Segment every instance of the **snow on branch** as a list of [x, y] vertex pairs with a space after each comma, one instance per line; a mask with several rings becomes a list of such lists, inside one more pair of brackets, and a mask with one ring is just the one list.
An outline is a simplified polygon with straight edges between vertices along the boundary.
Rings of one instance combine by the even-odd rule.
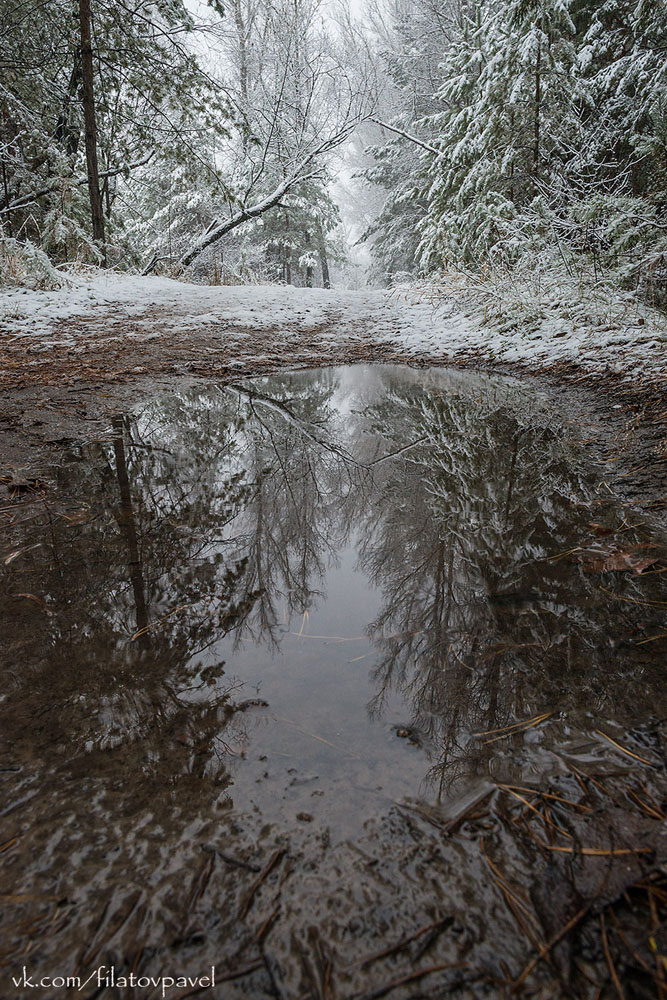
[[389, 124], [375, 117], [369, 116], [367, 120], [379, 126], [395, 133], [415, 144], [427, 151], [437, 156], [442, 156], [442, 151], [407, 132], [395, 126]]
[[[319, 169], [306, 173], [298, 173], [283, 181], [270, 195], [251, 206], [243, 208], [229, 218], [221, 222], [216, 221], [211, 224], [203, 235], [183, 254], [178, 263], [179, 270], [185, 269], [205, 250], [231, 231], [243, 223], [259, 216], [279, 204], [281, 200], [290, 189], [307, 180], [319, 175]], [[149, 274], [157, 261], [154, 258], [142, 273]]]
[[[311, 170], [307, 169], [312, 162], [339, 145], [349, 137], [357, 124], [357, 120], [347, 123], [335, 134], [329, 137], [307, 155], [300, 165], [268, 195], [249, 207], [244, 206], [225, 220], [212, 222], [207, 229], [190, 247], [182, 256], [178, 263], [178, 270], [186, 269], [202, 252], [238, 226], [245, 222], [258, 217], [279, 204], [284, 196], [292, 189], [308, 180], [321, 176], [320, 166]], [[158, 259], [154, 256], [142, 273], [147, 274], [152, 271]]]

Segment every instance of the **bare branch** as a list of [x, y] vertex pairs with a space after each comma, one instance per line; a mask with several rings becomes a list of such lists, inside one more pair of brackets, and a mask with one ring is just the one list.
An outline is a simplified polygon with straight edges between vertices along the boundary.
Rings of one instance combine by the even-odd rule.
[[419, 139], [413, 135], [405, 131], [374, 117], [370, 116], [365, 120], [367, 120], [399, 135], [427, 151], [439, 157], [443, 155], [442, 151], [431, 145]]

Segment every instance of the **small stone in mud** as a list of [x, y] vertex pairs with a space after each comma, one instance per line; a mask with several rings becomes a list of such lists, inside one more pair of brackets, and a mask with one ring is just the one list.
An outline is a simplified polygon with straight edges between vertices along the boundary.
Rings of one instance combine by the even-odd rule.
[[313, 816], [306, 812], [301, 812], [297, 814], [297, 820], [304, 822], [313, 822]]

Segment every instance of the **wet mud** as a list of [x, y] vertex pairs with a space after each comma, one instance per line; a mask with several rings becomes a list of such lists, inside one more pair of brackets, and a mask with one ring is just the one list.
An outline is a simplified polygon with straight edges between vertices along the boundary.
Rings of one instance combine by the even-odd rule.
[[[517, 379], [469, 372], [361, 364], [236, 381], [232, 386], [189, 383], [119, 410], [96, 440], [68, 439], [46, 454], [40, 474], [6, 477], [3, 521], [0, 692], [3, 798], [0, 843], [3, 996], [28, 997], [36, 991], [11, 985], [25, 966], [32, 975], [92, 977], [102, 966], [119, 976], [204, 975], [215, 966], [214, 997], [341, 1000], [519, 996], [603, 998], [667, 996], [666, 749], [667, 545], [657, 514], [618, 494], [577, 413]], [[158, 996], [93, 978], [81, 996]], [[195, 996], [187, 985], [167, 995]]]

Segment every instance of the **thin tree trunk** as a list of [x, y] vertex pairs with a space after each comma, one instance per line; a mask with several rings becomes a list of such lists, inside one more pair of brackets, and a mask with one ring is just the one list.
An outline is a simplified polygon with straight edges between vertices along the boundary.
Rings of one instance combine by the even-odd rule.
[[534, 132], [533, 167], [534, 185], [534, 193], [536, 193], [536, 183], [539, 173], [540, 151], [540, 125], [541, 103], [541, 42], [538, 42], [535, 75], [535, 99]]
[[292, 283], [291, 262], [291, 249], [289, 245], [289, 239], [290, 221], [289, 214], [285, 212], [285, 236], [284, 249], [283, 272], [283, 279], [287, 285]]
[[109, 179], [105, 178], [102, 189], [102, 196], [105, 209], [106, 218], [110, 218], [111, 214], [111, 199]]
[[[234, 0], [233, 5], [233, 9], [239, 45], [239, 57], [240, 61], [239, 70], [239, 76], [242, 107], [242, 112], [247, 114], [248, 106], [248, 72], [247, 49], [247, 31], [244, 23], [240, 0]], [[248, 136], [244, 127], [242, 134], [242, 146], [244, 154], [247, 154], [248, 148]]]
[[128, 552], [128, 565], [130, 580], [134, 597], [136, 628], [144, 633], [140, 639], [141, 643], [145, 642], [145, 634], [149, 624], [143, 576], [143, 564], [141, 559], [132, 502], [131, 491], [123, 438], [123, 418], [114, 418], [112, 424], [117, 436], [113, 440], [117, 479], [121, 499], [119, 520], [125, 539]]
[[517, 432], [514, 438], [512, 455], [508, 477], [508, 487], [507, 491], [504, 515], [506, 529], [509, 531], [510, 526], [508, 520], [513, 491], [515, 483], [515, 474], [518, 451], [520, 432]]
[[[509, 194], [510, 200], [513, 204], [515, 200], [514, 182], [515, 168], [514, 158], [512, 158], [510, 170], [510, 185]], [[513, 109], [510, 113], [510, 130], [511, 140], [514, 144], [515, 138], [515, 118]]]
[[[306, 266], [306, 280], [305, 278], [306, 287], [313, 287], [313, 267], [309, 262]], [[309, 231], [306, 231], [304, 239], [305, 245], [309, 250], [311, 241], [311, 236]]]
[[[8, 181], [7, 183], [6, 166], [4, 160], [2, 162], [2, 174], [5, 203], [8, 204], [9, 202]], [[8, 234], [10, 238], [13, 236], [13, 229], [10, 215], [7, 220]]]
[[80, 53], [74, 52], [74, 63], [60, 115], [54, 131], [54, 137], [67, 151], [73, 157], [78, 151], [80, 139], [80, 131], [78, 127], [73, 127], [70, 121], [70, 110], [72, 102], [76, 97], [81, 81], [81, 74]]
[[102, 266], [106, 267], [106, 253], [103, 205], [100, 187], [97, 147], [97, 132], [95, 106], [93, 66], [91, 37], [90, 0], [79, 0], [79, 10], [82, 70], [86, 157], [93, 239], [100, 249], [102, 256]]
[[330, 282], [330, 276], [325, 239], [321, 224], [318, 223], [318, 249], [322, 274], [322, 286], [327, 289], [331, 287]]

